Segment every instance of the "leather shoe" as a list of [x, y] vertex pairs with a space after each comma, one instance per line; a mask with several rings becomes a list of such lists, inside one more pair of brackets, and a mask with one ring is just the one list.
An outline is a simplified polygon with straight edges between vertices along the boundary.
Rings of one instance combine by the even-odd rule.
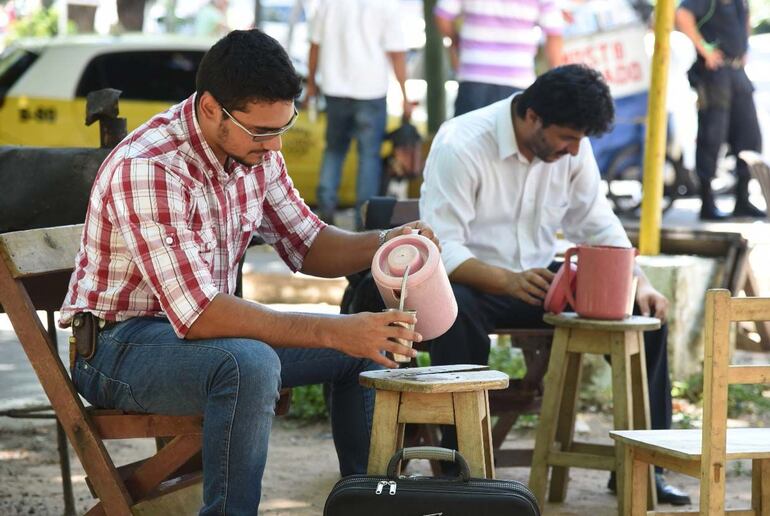
[[728, 213], [724, 212], [719, 209], [712, 203], [704, 203], [701, 209], [700, 214], [700, 219], [708, 221], [719, 221], [726, 220], [730, 216]]
[[[667, 483], [662, 473], [656, 473], [655, 476], [656, 491], [658, 503], [665, 503], [677, 506], [687, 505], [691, 504], [691, 499], [687, 494], [675, 487]], [[617, 494], [616, 481], [615, 473], [611, 472], [607, 487], [613, 494]]]
[[768, 215], [764, 211], [758, 208], [749, 202], [747, 201], [743, 202], [737, 201], [732, 216], [735, 217], [764, 218]]
[[655, 480], [658, 503], [667, 503], [676, 506], [688, 505], [692, 503], [689, 495], [675, 487], [667, 483], [662, 473], [655, 473]]

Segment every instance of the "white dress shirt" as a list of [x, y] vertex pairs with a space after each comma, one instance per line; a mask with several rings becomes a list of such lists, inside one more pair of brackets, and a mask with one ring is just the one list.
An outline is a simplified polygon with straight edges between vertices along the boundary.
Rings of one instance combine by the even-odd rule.
[[588, 138], [582, 138], [577, 156], [567, 155], [550, 164], [536, 158], [531, 162], [519, 151], [514, 134], [510, 98], [445, 122], [433, 141], [426, 165], [420, 200], [420, 215], [432, 227], [441, 241], [443, 258], [448, 274], [470, 258], [518, 272], [532, 268], [548, 266], [556, 255], [556, 232], [561, 229], [571, 242], [631, 247], [630, 241], [600, 187], [600, 175]]
[[325, 95], [363, 100], [382, 98], [387, 94], [390, 63], [386, 52], [404, 52], [407, 47], [398, 0], [321, 0], [310, 24], [310, 42], [319, 45], [319, 82]]

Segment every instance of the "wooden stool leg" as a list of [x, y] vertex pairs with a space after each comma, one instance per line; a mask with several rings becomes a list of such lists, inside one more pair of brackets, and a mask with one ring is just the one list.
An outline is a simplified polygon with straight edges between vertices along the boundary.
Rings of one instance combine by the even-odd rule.
[[[624, 430], [631, 429], [633, 418], [632, 412], [633, 406], [632, 399], [630, 350], [626, 346], [624, 333], [611, 334], [611, 354], [613, 409], [613, 430]], [[615, 448], [615, 464], [617, 491], [619, 495], [624, 492], [623, 450], [616, 443]], [[623, 506], [622, 498], [618, 495], [618, 505]]]
[[[570, 451], [573, 439], [578, 396], [581, 374], [582, 353], [567, 353], [567, 369], [563, 390], [563, 394], [555, 436], [555, 440], [560, 443], [560, 450], [565, 451]], [[553, 466], [551, 473], [551, 481], [549, 491], [549, 502], [563, 502], [566, 496], [569, 478], [569, 467]]]
[[[626, 332], [626, 348], [632, 350], [631, 361], [631, 380], [633, 404], [633, 429], [651, 429], [651, 424], [645, 350], [642, 332]], [[650, 479], [647, 498], [649, 510], [654, 510], [657, 504], [657, 497], [655, 489], [654, 466], [650, 465], [649, 475]]]
[[[620, 450], [625, 465], [622, 469], [623, 481], [618, 484], [624, 486], [622, 491], [618, 489], [618, 516], [647, 516], [647, 493], [649, 489], [649, 473], [650, 465], [635, 458], [632, 448], [621, 443], [616, 443], [616, 447]], [[617, 479], [621, 480], [620, 471]]]
[[398, 444], [403, 438], [403, 425], [398, 424], [398, 414], [400, 398], [400, 392], [377, 390], [375, 401], [367, 474], [372, 475], [381, 475], [386, 473], [388, 462], [397, 449]]
[[469, 464], [471, 476], [483, 478], [487, 476], [487, 468], [485, 458], [485, 440], [482, 434], [482, 426], [481, 422], [487, 409], [484, 397], [484, 391], [454, 392], [453, 399], [455, 414], [455, 424], [457, 432], [458, 449]]
[[556, 328], [548, 368], [544, 381], [545, 386], [532, 461], [529, 483], [529, 487], [537, 499], [540, 506], [544, 506], [548, 467], [547, 461], [550, 448], [555, 436], [558, 413], [560, 407], [566, 372], [567, 345], [569, 338], [570, 330], [565, 328]]
[[754, 459], [752, 462], [752, 508], [757, 516], [770, 516], [770, 459]]
[[495, 472], [494, 455], [492, 442], [491, 421], [491, 414], [489, 406], [489, 398], [488, 391], [484, 391], [480, 394], [483, 396], [484, 406], [484, 414], [481, 421], [481, 428], [484, 447], [485, 466], [486, 472], [485, 478], [495, 479]]

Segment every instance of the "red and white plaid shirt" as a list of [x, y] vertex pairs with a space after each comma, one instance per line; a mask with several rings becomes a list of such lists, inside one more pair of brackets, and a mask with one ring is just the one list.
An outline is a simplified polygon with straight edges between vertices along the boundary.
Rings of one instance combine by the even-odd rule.
[[61, 310], [60, 326], [67, 327], [76, 312], [87, 311], [107, 320], [120, 321], [139, 316], [167, 316], [178, 336], [184, 337], [196, 319], [218, 293], [234, 293], [238, 264], [254, 232], [274, 247], [291, 270], [299, 270], [314, 239], [325, 226], [309, 209], [293, 186], [280, 152], [268, 152], [260, 165], [248, 167], [229, 161], [226, 171], [203, 138], [195, 114], [194, 96], [156, 116], [134, 131], [116, 147], [101, 166], [92, 189], [80, 248], [66, 298]]

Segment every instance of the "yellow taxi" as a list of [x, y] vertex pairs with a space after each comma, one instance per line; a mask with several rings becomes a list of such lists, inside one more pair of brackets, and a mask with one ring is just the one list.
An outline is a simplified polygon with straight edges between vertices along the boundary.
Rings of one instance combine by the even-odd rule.
[[[126, 118], [129, 132], [157, 113], [189, 96], [195, 89], [195, 75], [200, 59], [216, 40], [181, 36], [133, 34], [116, 36], [73, 36], [51, 39], [29, 39], [16, 42], [0, 55], [0, 145], [22, 145], [52, 147], [95, 147], [99, 145], [99, 131], [96, 125], [85, 127], [85, 99], [88, 92], [108, 87], [121, 90], [120, 116]], [[283, 149], [292, 179], [307, 203], [314, 204], [324, 141], [325, 120], [322, 114], [312, 123], [302, 111], [294, 128], [283, 137]], [[346, 163], [340, 188], [340, 206], [352, 206], [355, 202], [355, 159], [351, 152]]]

